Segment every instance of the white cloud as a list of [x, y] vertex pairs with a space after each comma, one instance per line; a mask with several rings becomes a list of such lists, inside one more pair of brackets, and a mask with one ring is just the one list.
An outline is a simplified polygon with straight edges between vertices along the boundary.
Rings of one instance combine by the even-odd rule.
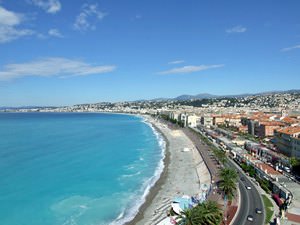
[[58, 29], [51, 29], [48, 31], [48, 35], [55, 37], [62, 38], [64, 37], [60, 32]]
[[96, 23], [104, 18], [108, 14], [99, 10], [97, 4], [84, 4], [82, 7], [80, 14], [76, 17], [75, 23], [73, 25], [74, 29], [77, 30], [82, 31], [91, 30], [95, 30], [96, 28]]
[[1, 26], [0, 24], [0, 43], [6, 43], [14, 40], [19, 38], [23, 36], [26, 36], [33, 35], [35, 32], [31, 30], [27, 29], [17, 29], [11, 26]]
[[227, 29], [226, 30], [227, 33], [243, 33], [247, 31], [247, 28], [240, 25], [238, 26], [237, 26]]
[[186, 62], [183, 60], [178, 60], [174, 61], [168, 62], [168, 64], [180, 64]]
[[48, 13], [54, 14], [61, 10], [61, 4], [59, 0], [31, 0], [32, 4], [33, 4], [41, 8], [47, 12]]
[[23, 22], [24, 16], [21, 14], [16, 13], [8, 10], [0, 6], [0, 43], [5, 43], [19, 38], [23, 36], [33, 35], [35, 33], [33, 30], [27, 29], [23, 29], [17, 27]]
[[111, 65], [92, 65], [79, 60], [73, 60], [65, 58], [46, 58], [24, 63], [16, 64], [11, 64], [5, 65], [3, 71], [0, 70], [0, 80], [11, 80], [19, 78], [28, 76], [49, 77], [53, 77], [53, 76], [61, 78], [66, 78], [74, 76], [85, 76], [94, 74], [98, 74], [111, 72], [115, 70], [117, 66]]
[[0, 25], [3, 26], [13, 26], [17, 25], [21, 23], [22, 15], [20, 14], [15, 13], [11, 11], [9, 11], [4, 8], [0, 6]]
[[289, 51], [297, 49], [300, 49], [300, 45], [297, 45], [293, 46], [281, 49], [281, 51], [286, 52], [284, 51]]
[[192, 66], [194, 65], [179, 67], [164, 71], [158, 73], [161, 74], [181, 74], [197, 72], [206, 70], [216, 68], [222, 67], [225, 65], [223, 64], [219, 64], [215, 65], [208, 65]]

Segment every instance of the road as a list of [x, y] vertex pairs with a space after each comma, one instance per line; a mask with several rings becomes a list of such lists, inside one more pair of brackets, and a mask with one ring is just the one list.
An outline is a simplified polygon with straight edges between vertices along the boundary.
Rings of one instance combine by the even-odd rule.
[[[240, 201], [238, 214], [235, 219], [232, 225], [248, 225], [252, 224], [259, 225], [264, 225], [265, 216], [264, 207], [261, 196], [256, 187], [255, 186], [244, 173], [241, 168], [234, 163], [230, 158], [227, 166], [231, 168], [235, 168], [239, 173], [239, 186], [241, 197], [241, 201]], [[216, 168], [208, 154], [207, 150], [208, 146], [199, 146], [195, 145], [201, 153], [203, 158], [209, 168], [211, 165], [210, 171], [212, 175], [217, 177], [217, 173]], [[184, 132], [194, 141], [195, 136], [191, 134], [192, 132], [185, 128]], [[263, 214], [257, 214], [256, 212], [256, 208], [263, 209]], [[253, 216], [253, 221], [247, 221], [248, 214]], [[252, 188], [249, 190], [246, 188], [247, 186]]]
[[[256, 187], [236, 164], [230, 160], [228, 160], [229, 167], [236, 168], [239, 173], [239, 186], [241, 197], [241, 201], [239, 205], [240, 209], [236, 218], [232, 225], [248, 225], [253, 224], [258, 225], [262, 225], [264, 224], [265, 216], [264, 208], [261, 196]], [[263, 210], [263, 214], [257, 214], [256, 212], [256, 208], [259, 208]], [[253, 220], [252, 222], [247, 220], [248, 215], [252, 215], [253, 216]], [[251, 187], [250, 191], [245, 187]]]

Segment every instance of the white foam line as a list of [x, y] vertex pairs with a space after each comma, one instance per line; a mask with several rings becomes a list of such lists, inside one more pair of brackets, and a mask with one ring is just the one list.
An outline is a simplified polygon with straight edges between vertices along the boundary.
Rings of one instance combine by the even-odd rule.
[[155, 171], [154, 175], [147, 180], [146, 180], [142, 186], [141, 190], [145, 190], [144, 191], [143, 195], [139, 197], [129, 209], [125, 210], [119, 214], [118, 218], [117, 218], [109, 224], [111, 225], [121, 225], [132, 220], [136, 215], [137, 214], [140, 207], [146, 201], [146, 197], [149, 193], [151, 188], [153, 187], [160, 177], [160, 176], [163, 171], [164, 167], [165, 167], [164, 162], [166, 147], [166, 143], [162, 135], [156, 130], [152, 124], [143, 117], [139, 116], [137, 117], [143, 118], [142, 122], [146, 124], [151, 128], [157, 139], [160, 147], [161, 149], [161, 158]]

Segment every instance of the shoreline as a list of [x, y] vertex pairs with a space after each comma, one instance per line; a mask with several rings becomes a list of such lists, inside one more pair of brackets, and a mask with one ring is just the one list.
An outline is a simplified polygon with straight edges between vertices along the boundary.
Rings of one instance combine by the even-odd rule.
[[[183, 194], [194, 195], [200, 192], [200, 184], [210, 184], [211, 178], [208, 169], [204, 163], [203, 165], [203, 160], [200, 154], [199, 154], [191, 140], [180, 130], [171, 130], [166, 124], [156, 120], [150, 116], [136, 115], [144, 118], [145, 122], [151, 124], [156, 131], [162, 136], [166, 144], [165, 155], [163, 160], [164, 166], [163, 170], [155, 184], [150, 189], [143, 204], [138, 208], [138, 212], [132, 220], [123, 224], [128, 225], [135, 225], [156, 224], [163, 218], [167, 217], [166, 211], [171, 208], [170, 205], [173, 199], [177, 196], [182, 196]], [[187, 147], [191, 150], [187, 153], [182, 150]]]
[[144, 213], [151, 204], [158, 192], [160, 190], [166, 179], [168, 168], [170, 161], [169, 142], [167, 138], [163, 132], [153, 123], [145, 116], [141, 115], [134, 115], [136, 116], [144, 118], [144, 122], [149, 123], [163, 138], [166, 144], [165, 147], [163, 163], [164, 165], [163, 171], [161, 173], [159, 178], [158, 179], [150, 189], [149, 192], [146, 197], [144, 202], [138, 209], [138, 211], [134, 218], [130, 221], [127, 222], [123, 225], [134, 225], [136, 224], [144, 218]]

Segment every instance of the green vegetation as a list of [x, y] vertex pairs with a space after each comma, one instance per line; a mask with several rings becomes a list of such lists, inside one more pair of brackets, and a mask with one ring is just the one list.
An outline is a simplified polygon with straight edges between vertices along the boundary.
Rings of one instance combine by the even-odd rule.
[[265, 220], [265, 224], [268, 224], [271, 220], [273, 213], [273, 205], [272, 203], [267, 196], [263, 195], [262, 196], [264, 204], [264, 206], [266, 214]]
[[290, 165], [291, 163], [293, 173], [298, 174], [296, 175], [300, 175], [300, 159], [294, 158], [296, 157], [291, 157], [290, 160]]
[[223, 192], [224, 198], [227, 197], [228, 200], [232, 200], [234, 197], [236, 193], [237, 185], [236, 187], [237, 177], [238, 177], [237, 172], [233, 169], [229, 168], [225, 168], [221, 170], [220, 175], [219, 189]]
[[163, 114], [159, 115], [161, 116], [161, 118], [172, 123], [181, 126], [179, 127], [184, 127], [184, 123], [180, 121], [175, 120], [177, 119], [172, 119], [167, 115]]
[[261, 140], [261, 139], [248, 133], [245, 133], [239, 132], [238, 135], [248, 140], [250, 140], [256, 142], [260, 142]]
[[238, 132], [238, 128], [237, 127], [229, 126], [226, 124], [219, 124], [218, 126], [219, 128], [233, 132]]
[[220, 163], [222, 163], [224, 165], [226, 163], [227, 159], [225, 152], [219, 149], [214, 146], [213, 151], [214, 155], [216, 156]]
[[255, 173], [255, 168], [253, 166], [249, 165], [245, 164], [247, 163], [243, 163], [242, 162], [241, 167], [245, 172], [249, 174], [249, 176], [254, 177], [255, 177], [256, 171]]
[[271, 186], [269, 181], [265, 179], [262, 179], [257, 176], [256, 175], [256, 179], [261, 187], [266, 193], [270, 194], [271, 192]]
[[187, 209], [180, 215], [177, 217], [180, 219], [179, 224], [186, 225], [219, 225], [223, 218], [222, 211], [218, 206], [216, 202], [210, 201], [206, 201], [206, 202], [199, 204], [193, 208], [189, 209]]
[[241, 167], [245, 172], [249, 174], [249, 176], [254, 177], [264, 191], [269, 194], [270, 192], [271, 194], [271, 185], [269, 181], [265, 179], [262, 179], [256, 175], [256, 173], [255, 168], [251, 165], [245, 164], [247, 163], [243, 163], [242, 162]]
[[295, 157], [291, 157], [290, 160], [290, 165], [291, 163], [292, 167], [299, 166], [300, 164], [300, 159], [299, 159]]

